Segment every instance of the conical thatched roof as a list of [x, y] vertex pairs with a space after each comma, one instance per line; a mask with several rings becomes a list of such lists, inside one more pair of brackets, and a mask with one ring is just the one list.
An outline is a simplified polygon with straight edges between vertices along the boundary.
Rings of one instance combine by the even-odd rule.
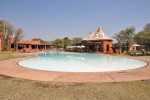
[[85, 38], [82, 40], [113, 40], [105, 34], [102, 28], [103, 27], [98, 27], [96, 31], [97, 32], [90, 32], [90, 34]]

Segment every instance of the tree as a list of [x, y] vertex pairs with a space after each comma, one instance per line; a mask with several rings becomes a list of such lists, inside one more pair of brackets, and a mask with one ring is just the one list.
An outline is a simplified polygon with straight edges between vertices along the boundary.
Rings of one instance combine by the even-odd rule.
[[129, 49], [129, 48], [133, 42], [134, 37], [135, 33], [135, 28], [134, 27], [130, 27], [128, 28], [127, 28], [123, 30], [122, 30], [118, 33], [116, 33], [114, 37], [117, 41], [117, 43], [119, 47], [120, 51], [124, 51], [124, 50], [128, 51]]
[[150, 23], [146, 24], [144, 27], [144, 31], [146, 32], [150, 32]]
[[53, 41], [53, 44], [56, 45], [57, 48], [62, 48], [63, 47], [63, 43], [61, 39], [57, 39]]
[[72, 45], [76, 45], [80, 43], [81, 43], [82, 39], [83, 38], [77, 37], [76, 37], [72, 39]]
[[72, 40], [67, 37], [62, 38], [64, 39], [57, 39], [53, 41], [53, 44], [56, 45], [57, 48], [62, 48], [66, 49], [67, 46], [72, 45]]
[[63, 40], [63, 48], [66, 49], [66, 47], [72, 44], [71, 38], [70, 40], [68, 37], [65, 37], [61, 40]]
[[0, 32], [4, 33], [3, 34], [3, 39], [2, 37], [3, 41], [2, 39], [3, 42], [2, 47], [3, 45], [2, 50], [9, 50], [11, 45], [10, 40], [10, 38], [13, 34], [15, 30], [13, 25], [9, 23], [9, 22], [4, 20], [0, 20]]
[[136, 34], [134, 38], [137, 43], [143, 45], [144, 45], [146, 50], [150, 50], [150, 24], [146, 24], [144, 27], [144, 29]]
[[16, 31], [14, 38], [14, 47], [17, 51], [18, 47], [17, 43], [23, 36], [23, 30], [20, 28], [19, 27]]

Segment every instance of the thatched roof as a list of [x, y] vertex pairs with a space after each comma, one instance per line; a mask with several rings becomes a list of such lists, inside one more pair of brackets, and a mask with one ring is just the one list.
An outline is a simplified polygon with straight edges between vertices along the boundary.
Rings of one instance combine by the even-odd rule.
[[91, 40], [113, 40], [105, 34], [102, 28], [103, 27], [98, 27], [96, 31], [97, 32], [91, 32], [88, 36], [83, 39], [84, 40], [88, 40], [86, 41]]
[[37, 45], [52, 45], [48, 42], [40, 39], [33, 39], [31, 40], [21, 40], [16, 43], [20, 44], [24, 44]]

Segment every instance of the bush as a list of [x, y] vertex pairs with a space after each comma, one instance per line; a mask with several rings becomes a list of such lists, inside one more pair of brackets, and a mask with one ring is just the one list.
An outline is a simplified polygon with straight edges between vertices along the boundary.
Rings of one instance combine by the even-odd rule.
[[146, 54], [142, 51], [130, 51], [128, 54], [132, 56], [142, 56]]

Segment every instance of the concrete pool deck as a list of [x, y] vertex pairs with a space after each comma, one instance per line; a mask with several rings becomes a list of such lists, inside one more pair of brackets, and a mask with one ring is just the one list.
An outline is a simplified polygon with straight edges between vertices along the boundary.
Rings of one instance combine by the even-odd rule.
[[130, 58], [142, 60], [148, 63], [147, 66], [137, 69], [123, 71], [115, 72], [82, 72], [84, 73], [78, 72], [75, 73], [71, 72], [56, 72], [46, 71], [30, 69], [19, 66], [18, 63], [19, 61], [25, 59], [23, 58], [19, 58], [7, 60], [0, 61], [0, 75], [5, 75], [13, 77], [28, 79], [33, 80], [45, 81], [62, 82], [119, 82], [126, 81], [143, 80], [149, 80], [150, 78], [150, 57], [146, 57], [142, 56], [144, 57], [132, 57]]

